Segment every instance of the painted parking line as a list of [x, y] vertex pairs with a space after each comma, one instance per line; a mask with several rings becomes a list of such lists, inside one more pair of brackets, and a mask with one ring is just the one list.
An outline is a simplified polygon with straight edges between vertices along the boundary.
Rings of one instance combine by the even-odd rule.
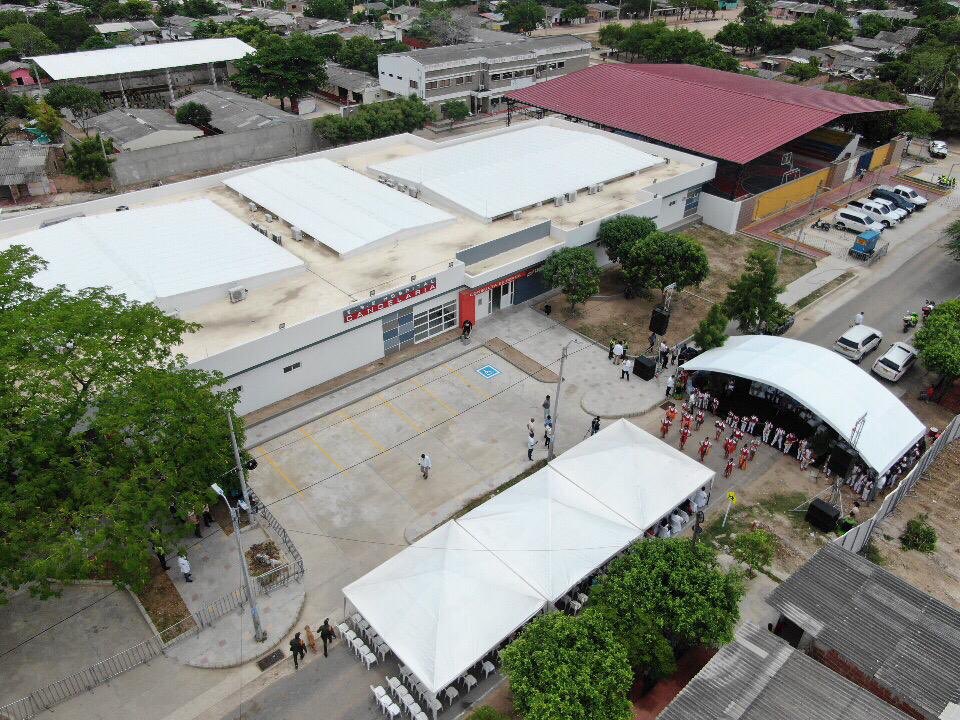
[[419, 382], [415, 380], [417, 387], [428, 395], [429, 397], [442, 406], [453, 416], [459, 415], [459, 411], [456, 410], [436, 395], [428, 388]]
[[339, 471], [343, 472], [344, 468], [332, 457], [330, 453], [321, 446], [314, 437], [314, 436], [301, 427], [299, 430]]
[[376, 448], [381, 452], [386, 452], [387, 450], [356, 422], [353, 417], [341, 411], [338, 414], [352, 424], [355, 429], [362, 435]]
[[262, 445], [259, 449], [260, 457], [263, 457], [279, 476], [289, 484], [295, 491], [299, 495], [302, 491], [288, 476], [265, 448]]
[[398, 417], [418, 434], [422, 432], [422, 428], [411, 418], [404, 412], [394, 405], [392, 402], [381, 395], [379, 395], [383, 400], [385, 405], [389, 409]]
[[448, 370], [473, 392], [478, 397], [482, 400], [486, 400], [490, 397], [478, 389], [472, 384], [457, 370], [444, 363], [444, 367]]

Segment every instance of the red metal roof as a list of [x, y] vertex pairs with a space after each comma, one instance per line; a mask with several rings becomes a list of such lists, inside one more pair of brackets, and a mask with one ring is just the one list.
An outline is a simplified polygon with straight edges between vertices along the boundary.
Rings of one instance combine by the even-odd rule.
[[843, 115], [901, 109], [899, 105], [691, 65], [661, 64], [618, 64], [597, 65], [562, 77], [511, 92], [508, 97], [527, 104], [640, 135], [707, 156], [744, 164]]

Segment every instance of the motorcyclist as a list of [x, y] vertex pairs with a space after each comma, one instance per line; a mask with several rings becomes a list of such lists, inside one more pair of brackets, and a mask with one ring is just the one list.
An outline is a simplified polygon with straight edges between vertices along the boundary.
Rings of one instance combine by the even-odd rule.
[[921, 309], [924, 321], [928, 318], [933, 309], [935, 308], [936, 304], [933, 300], [927, 300]]
[[912, 312], [903, 316], [903, 329], [905, 333], [910, 327], [916, 327], [919, 321], [919, 316], [917, 312]]

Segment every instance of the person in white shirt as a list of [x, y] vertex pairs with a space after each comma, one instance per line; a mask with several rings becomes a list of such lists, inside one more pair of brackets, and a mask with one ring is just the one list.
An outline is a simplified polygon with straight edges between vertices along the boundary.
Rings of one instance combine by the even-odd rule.
[[854, 325], [862, 325], [865, 317], [863, 312], [861, 311], [856, 314], [854, 321]]
[[179, 555], [177, 559], [178, 565], [186, 582], [190, 583], [193, 582], [191, 568], [190, 564], [185, 555]]
[[676, 510], [670, 515], [669, 522], [670, 520], [671, 534], [674, 535], [678, 535], [682, 532], [683, 526], [683, 520], [677, 512]]
[[428, 454], [421, 454], [419, 462], [419, 466], [421, 470], [423, 479], [428, 479], [430, 469], [432, 468], [432, 461]]
[[530, 432], [527, 441], [527, 454], [528, 460], [533, 460], [533, 450], [537, 443], [536, 437], [533, 432]]
[[704, 486], [694, 494], [693, 501], [697, 511], [703, 510], [707, 505], [709, 498]]
[[661, 538], [667, 538], [671, 537], [671, 531], [667, 523], [667, 519], [662, 519], [657, 529], [656, 533], [656, 537]]
[[634, 365], [634, 360], [628, 357], [624, 361], [621, 367], [621, 374], [620, 379], [625, 379], [629, 382], [631, 373], [633, 369]]
[[624, 348], [621, 342], [618, 341], [615, 345], [613, 350], [614, 358], [613, 363], [619, 365], [622, 361], [624, 352]]

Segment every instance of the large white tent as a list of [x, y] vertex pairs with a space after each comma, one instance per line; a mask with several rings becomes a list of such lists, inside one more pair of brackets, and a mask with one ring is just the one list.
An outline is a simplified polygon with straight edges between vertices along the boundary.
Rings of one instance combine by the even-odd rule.
[[452, 682], [492, 648], [542, 609], [545, 599], [455, 522], [448, 522], [382, 564], [366, 575], [344, 588], [344, 594], [388, 644], [391, 649], [433, 693], [437, 693]]
[[487, 548], [549, 600], [557, 601], [572, 587], [641, 535], [640, 530], [548, 465], [533, 475], [485, 502], [456, 521]]
[[712, 482], [715, 472], [626, 420], [621, 419], [562, 454], [551, 463], [554, 468], [590, 494], [628, 520], [642, 531], [651, 527], [701, 487]]
[[[835, 352], [809, 343], [774, 336], [739, 336], [729, 338], [723, 346], [706, 352], [683, 364], [684, 369], [722, 373], [755, 381], [776, 388], [808, 408], [856, 448], [863, 461], [879, 474], [883, 474], [924, 435], [926, 428], [901, 401], [868, 373]], [[866, 419], [855, 443], [853, 437], [854, 429], [862, 416]]]

